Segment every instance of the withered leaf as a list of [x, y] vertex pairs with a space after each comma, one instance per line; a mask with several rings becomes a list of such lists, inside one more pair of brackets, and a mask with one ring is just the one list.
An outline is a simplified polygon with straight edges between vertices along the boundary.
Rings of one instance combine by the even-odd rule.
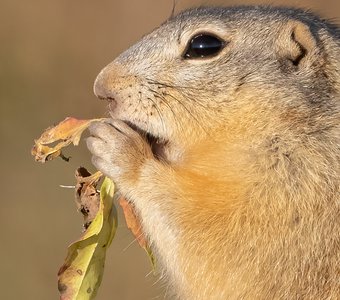
[[[83, 132], [91, 123], [106, 120], [104, 119], [98, 119], [82, 120], [71, 117], [67, 117], [67, 118], [55, 126], [47, 128], [39, 138], [34, 141], [35, 143], [31, 151], [31, 153], [35, 158], [36, 161], [44, 163], [45, 162], [53, 159], [59, 156], [65, 158], [62, 153], [61, 149], [67, 146], [72, 143], [77, 146]], [[53, 146], [51, 145], [57, 143]]]
[[135, 210], [133, 204], [128, 201], [123, 197], [119, 198], [119, 203], [123, 210], [124, 215], [127, 226], [130, 230], [134, 236], [141, 247], [145, 249], [147, 246], [147, 241], [142, 230], [142, 227], [140, 222], [136, 215]]
[[130, 230], [134, 236], [138, 243], [147, 253], [149, 257], [152, 267], [155, 268], [155, 260], [152, 252], [148, 244], [147, 238], [143, 232], [141, 223], [140, 222], [138, 217], [135, 212], [135, 209], [132, 203], [127, 200], [123, 197], [119, 198], [119, 203], [123, 210], [124, 215], [127, 226]]
[[100, 194], [97, 188], [98, 183], [102, 176], [102, 173], [99, 171], [91, 175], [85, 168], [81, 167], [76, 170], [75, 178], [76, 176], [75, 197], [77, 208], [82, 214], [84, 218], [84, 229], [86, 230], [94, 219], [98, 212], [100, 201]]

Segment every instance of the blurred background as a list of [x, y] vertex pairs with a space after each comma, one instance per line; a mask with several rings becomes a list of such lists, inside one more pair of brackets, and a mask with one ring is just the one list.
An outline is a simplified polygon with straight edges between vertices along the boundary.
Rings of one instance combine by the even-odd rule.
[[[73, 157], [69, 164], [59, 160], [43, 165], [37, 164], [29, 154], [34, 138], [38, 137], [46, 127], [59, 122], [67, 116], [82, 118], [93, 118], [105, 115], [106, 104], [96, 99], [92, 91], [93, 81], [100, 70], [122, 51], [134, 43], [144, 34], [150, 31], [169, 17], [173, 6], [173, 0], [103, 0], [99, 1], [79, 0], [0, 0], [0, 103], [1, 177], [4, 184], [1, 190], [0, 225], [0, 277], [1, 299], [36, 299], [58, 299], [56, 274], [65, 257], [68, 244], [80, 235], [82, 218], [75, 210], [73, 190], [60, 188], [59, 184], [74, 185], [74, 170], [81, 165], [93, 170], [88, 153], [83, 143], [77, 148], [69, 149], [65, 152]], [[152, 273], [148, 258], [137, 245], [121, 218], [118, 233], [108, 253], [104, 277], [97, 299], [141, 300], [148, 299], [164, 299], [166, 293], [164, 287]], [[176, 6], [176, 12], [192, 6], [205, 5], [225, 5], [270, 3], [276, 5], [290, 5], [308, 8], [336, 21], [340, 18], [340, 2], [335, 0], [311, 1], [245, 1], [179, 0]]]

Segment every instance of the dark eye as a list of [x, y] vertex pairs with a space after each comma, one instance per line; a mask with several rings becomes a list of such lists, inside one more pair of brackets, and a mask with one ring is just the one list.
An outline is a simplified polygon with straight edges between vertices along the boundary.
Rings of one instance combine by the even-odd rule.
[[205, 34], [200, 34], [195, 36], [190, 40], [190, 41], [187, 47], [186, 51], [184, 55], [184, 58], [202, 58], [214, 56], [218, 54], [222, 49], [224, 46], [224, 41], [220, 40], [220, 39], [213, 35]]

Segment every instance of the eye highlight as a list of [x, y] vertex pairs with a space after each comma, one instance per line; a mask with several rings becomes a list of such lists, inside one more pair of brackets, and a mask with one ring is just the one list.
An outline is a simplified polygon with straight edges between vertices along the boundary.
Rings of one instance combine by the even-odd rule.
[[196, 58], [202, 58], [211, 57], [217, 55], [223, 48], [225, 44], [225, 42], [213, 35], [206, 33], [201, 33], [191, 38], [191, 39], [188, 44], [185, 52], [183, 57], [187, 59]]

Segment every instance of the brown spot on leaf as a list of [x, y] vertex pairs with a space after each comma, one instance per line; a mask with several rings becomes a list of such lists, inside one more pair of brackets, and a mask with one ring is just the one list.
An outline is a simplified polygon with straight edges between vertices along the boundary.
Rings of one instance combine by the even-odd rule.
[[61, 294], [66, 292], [67, 288], [67, 285], [64, 284], [60, 282], [58, 282], [58, 289]]

